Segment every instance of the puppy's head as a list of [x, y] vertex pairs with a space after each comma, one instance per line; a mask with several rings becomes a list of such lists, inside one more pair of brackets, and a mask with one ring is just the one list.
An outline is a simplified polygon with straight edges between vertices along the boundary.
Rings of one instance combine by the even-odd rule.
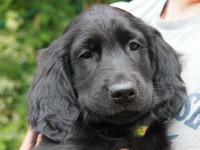
[[78, 96], [78, 101], [80, 105], [80, 109], [86, 116], [84, 117], [91, 117], [91, 113], [96, 118], [97, 116], [106, 121], [119, 123], [126, 123], [137, 117], [136, 113], [140, 114], [139, 112], [147, 111], [153, 103], [153, 93], [154, 93], [152, 80], [153, 78], [153, 73], [149, 53], [148, 40], [144, 33], [139, 28], [141, 22], [135, 18], [123, 11], [107, 7], [94, 7], [86, 13], [82, 22], [82, 26], [79, 31], [79, 35], [75, 39], [72, 45], [70, 57], [73, 75], [73, 84]]
[[99, 122], [104, 121], [115, 124], [123, 124], [132, 123], [142, 118], [145, 120], [165, 120], [172, 116], [182, 105], [186, 95], [184, 86], [180, 76], [181, 68], [176, 54], [172, 48], [165, 42], [157, 31], [125, 11], [107, 6], [101, 5], [87, 10], [74, 19], [68, 26], [61, 37], [47, 48], [40, 53], [38, 59], [38, 69], [29, 92], [30, 99], [29, 108], [29, 121], [35, 131], [42, 132], [43, 134], [56, 141], [60, 141], [67, 135], [80, 113], [87, 122]]

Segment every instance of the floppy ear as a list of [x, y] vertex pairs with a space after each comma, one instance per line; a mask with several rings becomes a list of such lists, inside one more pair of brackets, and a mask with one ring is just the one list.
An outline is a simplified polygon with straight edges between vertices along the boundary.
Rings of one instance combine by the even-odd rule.
[[34, 131], [41, 133], [51, 139], [58, 142], [62, 141], [68, 133], [77, 119], [79, 113], [78, 109], [76, 105], [76, 98], [71, 81], [68, 62], [69, 63], [68, 49], [70, 49], [66, 43], [67, 42], [66, 37], [62, 36], [61, 38], [56, 41], [47, 48], [40, 51], [38, 57], [38, 66], [37, 71], [29, 91], [29, 107], [28, 120]]
[[157, 96], [157, 97], [154, 98], [157, 99], [156, 103], [157, 107], [153, 111], [153, 116], [156, 116], [156, 119], [163, 122], [168, 121], [176, 112], [180, 110], [186, 99], [186, 89], [184, 85], [184, 83], [181, 77], [181, 65], [179, 61], [179, 57], [178, 56], [171, 46], [165, 42], [159, 32], [153, 29], [153, 36], [151, 39], [151, 48], [150, 55], [152, 63], [152, 67], [154, 72], [153, 81], [154, 89]]

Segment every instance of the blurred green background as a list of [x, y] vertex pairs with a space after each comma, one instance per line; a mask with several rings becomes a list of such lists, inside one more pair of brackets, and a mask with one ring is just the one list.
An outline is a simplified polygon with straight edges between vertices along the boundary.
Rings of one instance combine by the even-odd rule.
[[75, 16], [83, 10], [96, 3], [110, 3], [118, 1], [116, 0], [0, 0], [0, 150], [14, 150], [19, 148], [27, 129], [27, 120], [26, 116], [27, 112], [27, 99], [26, 94], [34, 74], [36, 67], [36, 52], [37, 50], [48, 46], [51, 41], [60, 35], [65, 27], [70, 21]]

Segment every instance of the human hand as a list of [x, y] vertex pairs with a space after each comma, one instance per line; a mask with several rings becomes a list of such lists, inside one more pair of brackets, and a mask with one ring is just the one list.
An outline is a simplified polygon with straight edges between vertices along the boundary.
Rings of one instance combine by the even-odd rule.
[[29, 127], [25, 137], [22, 144], [20, 148], [20, 150], [31, 150], [40, 143], [42, 139], [42, 135], [40, 134], [35, 133], [32, 129], [33, 128]]

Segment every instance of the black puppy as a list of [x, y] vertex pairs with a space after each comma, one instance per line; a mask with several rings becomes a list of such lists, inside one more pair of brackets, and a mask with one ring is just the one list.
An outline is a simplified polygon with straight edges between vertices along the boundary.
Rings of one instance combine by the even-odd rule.
[[99, 5], [86, 10], [77, 17], [69, 24], [60, 38], [53, 42], [50, 46], [39, 53], [38, 60], [38, 69], [29, 92], [29, 112], [28, 116], [29, 122], [35, 132], [40, 133], [44, 135], [43, 139], [37, 149], [60, 150], [118, 150], [121, 148], [127, 148], [131, 150], [166, 150], [170, 149], [169, 143], [166, 134], [166, 123], [182, 106], [186, 98], [186, 90], [183, 82], [180, 76], [181, 68], [177, 55], [173, 49], [164, 41], [159, 33], [153, 28], [143, 23], [141, 20], [122, 10], [104, 5]]

